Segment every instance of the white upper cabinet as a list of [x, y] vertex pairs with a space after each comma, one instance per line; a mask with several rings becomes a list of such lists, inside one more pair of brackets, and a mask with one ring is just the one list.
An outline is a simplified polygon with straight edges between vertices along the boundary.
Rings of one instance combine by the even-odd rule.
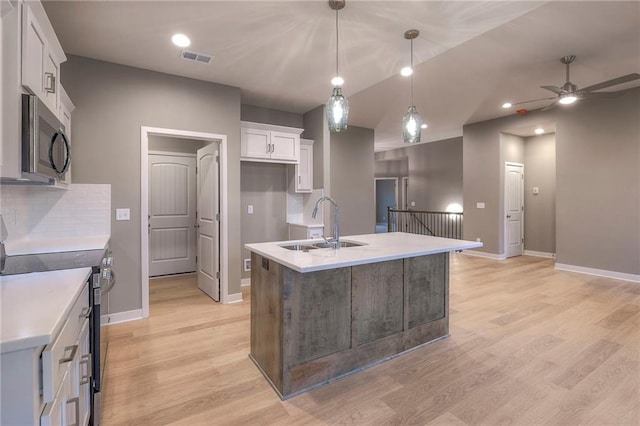
[[66, 61], [66, 57], [54, 32], [41, 3], [37, 2], [22, 3], [23, 10], [22, 29], [22, 85], [42, 100], [49, 108], [53, 112], [57, 114], [59, 110], [60, 94], [60, 64]]
[[294, 188], [294, 192], [299, 193], [311, 193], [313, 190], [313, 140], [301, 139], [300, 142], [300, 159], [299, 163], [292, 167], [294, 175], [293, 178]]
[[241, 161], [249, 161], [268, 162], [298, 164], [300, 156], [300, 135], [303, 129], [249, 122], [241, 122]]

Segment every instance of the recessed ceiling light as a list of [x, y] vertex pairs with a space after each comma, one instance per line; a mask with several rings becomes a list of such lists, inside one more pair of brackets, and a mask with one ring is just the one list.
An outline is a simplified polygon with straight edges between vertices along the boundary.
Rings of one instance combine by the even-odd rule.
[[425, 123], [423, 123], [421, 126], [422, 129], [425, 129], [429, 126]]
[[342, 77], [338, 76], [337, 76], [333, 78], [332, 77], [331, 84], [336, 87], [340, 87], [344, 84], [344, 80]]
[[544, 133], [544, 129], [543, 129], [539, 127], [534, 130], [535, 135], [536, 134], [539, 135]]
[[505, 102], [502, 106], [502, 108], [507, 109], [511, 107], [512, 105], [511, 103], [507, 102]]
[[401, 69], [401, 75], [406, 77], [411, 75], [413, 72], [412, 68], [408, 66]]
[[191, 43], [190, 39], [185, 35], [183, 34], [174, 34], [171, 39], [174, 44], [179, 47], [188, 47]]

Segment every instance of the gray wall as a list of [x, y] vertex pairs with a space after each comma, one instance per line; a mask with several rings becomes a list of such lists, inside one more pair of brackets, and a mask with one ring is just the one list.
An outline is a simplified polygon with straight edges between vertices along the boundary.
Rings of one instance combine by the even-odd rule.
[[[543, 112], [531, 112], [524, 116], [510, 116], [463, 126], [463, 151], [465, 215], [464, 238], [471, 239], [480, 236], [485, 244], [481, 251], [494, 254], [502, 254], [503, 212], [504, 208], [500, 203], [502, 191], [500, 179], [502, 169], [500, 134], [511, 129], [551, 122], [556, 122], [556, 258], [558, 263], [632, 274], [640, 274], [640, 120], [640, 88], [620, 92], [614, 99], [587, 98], [569, 108], [557, 108]], [[486, 209], [476, 209], [475, 201], [486, 201]]]
[[[250, 258], [250, 252], [243, 246], [248, 243], [288, 240], [288, 229], [286, 221], [287, 173], [287, 165], [266, 163], [250, 162], [242, 161], [241, 166], [241, 218], [242, 228], [241, 232], [242, 254], [242, 259]], [[250, 278], [250, 272], [242, 272], [242, 278]], [[253, 205], [254, 213], [248, 214], [248, 205]]]
[[240, 89], [69, 55], [68, 61], [62, 64], [62, 83], [76, 106], [73, 115], [73, 139], [74, 159], [72, 167], [73, 180], [77, 183], [110, 183], [112, 187], [112, 208], [131, 208], [131, 221], [112, 221], [111, 247], [114, 254], [118, 283], [110, 294], [111, 312], [120, 312], [141, 309], [141, 298], [140, 171], [140, 127], [146, 126], [188, 130], [227, 135], [228, 153], [229, 263], [227, 267], [230, 294], [240, 292], [240, 162]]
[[[340, 231], [342, 235], [370, 234], [375, 232], [375, 214], [374, 181], [375, 168], [374, 153], [374, 130], [349, 125], [347, 131], [338, 133], [331, 133], [330, 148], [330, 196], [335, 199], [339, 206], [339, 216]], [[332, 211], [325, 210], [325, 235], [331, 233], [331, 227], [327, 227], [328, 218], [333, 218]]]
[[[555, 133], [529, 137], [524, 139], [525, 158], [524, 185], [525, 214], [524, 218], [525, 232], [525, 250], [529, 250], [547, 253], [555, 253], [555, 243], [556, 239], [555, 228], [556, 169], [555, 152]], [[532, 194], [533, 187], [538, 187], [540, 192], [536, 195]]]
[[205, 146], [207, 142], [200, 140], [196, 140], [184, 138], [179, 138], [159, 136], [149, 136], [149, 143], [148, 147], [149, 151], [158, 151], [171, 152], [197, 154], [197, 150]]
[[303, 116], [300, 114], [247, 105], [242, 104], [241, 107], [241, 120], [246, 121], [292, 127], [299, 128], [303, 128]]
[[574, 109], [561, 115], [556, 132], [557, 188], [556, 197], [557, 263], [567, 264], [640, 275], [640, 88], [636, 88], [611, 99], [600, 99], [590, 98], [577, 104]]
[[375, 166], [375, 177], [408, 177], [409, 175], [408, 158], [405, 158], [397, 160], [388, 160], [376, 161]]
[[[379, 152], [374, 155], [377, 162], [383, 161], [408, 158], [408, 194], [409, 208], [416, 210], [439, 211], [445, 211], [447, 206], [452, 203], [462, 204], [463, 199], [462, 192], [463, 185], [462, 138], [454, 138], [445, 140], [409, 146], [393, 150]], [[415, 202], [415, 206], [410, 205], [411, 201]]]

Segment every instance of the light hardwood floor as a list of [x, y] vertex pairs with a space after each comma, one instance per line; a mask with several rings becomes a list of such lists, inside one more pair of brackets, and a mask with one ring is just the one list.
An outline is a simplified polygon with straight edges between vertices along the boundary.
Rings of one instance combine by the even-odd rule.
[[243, 288], [244, 302], [232, 305], [217, 305], [197, 289], [194, 277], [168, 278], [150, 281], [150, 319], [111, 326], [103, 418], [103, 425], [271, 425], [341, 424], [520, 425], [640, 425], [640, 285], [626, 282], [554, 270], [552, 260], [523, 256], [502, 262], [453, 253], [451, 261], [451, 312], [450, 337], [282, 403], [249, 358], [249, 288]]

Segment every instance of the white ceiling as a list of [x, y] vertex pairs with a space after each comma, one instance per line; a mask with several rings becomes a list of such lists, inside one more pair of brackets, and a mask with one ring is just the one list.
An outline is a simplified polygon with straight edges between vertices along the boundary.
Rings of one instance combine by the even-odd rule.
[[[402, 146], [400, 122], [410, 102], [409, 79], [399, 76], [399, 70], [409, 62], [409, 42], [402, 36], [407, 29], [416, 28], [422, 33], [414, 42], [414, 93], [417, 109], [430, 126], [423, 133], [423, 142], [462, 135], [462, 125], [514, 113], [499, 107], [505, 100], [518, 101], [553, 96], [538, 86], [564, 84], [564, 67], [558, 58], [572, 53], [578, 57], [571, 67], [571, 82], [583, 87], [640, 70], [640, 2], [582, 1], [367, 1], [349, 0], [340, 14], [340, 73], [345, 79], [344, 92], [350, 101], [349, 125], [375, 129], [376, 151]], [[330, 80], [335, 73], [335, 14], [324, 0], [272, 1], [56, 1], [44, 0], [45, 8], [66, 53], [239, 87], [242, 94], [242, 103], [302, 114], [326, 102], [331, 90]], [[185, 32], [193, 41], [188, 50], [215, 56], [209, 65], [179, 59], [180, 50], [169, 42], [174, 32]], [[545, 102], [526, 104], [529, 110], [545, 106]], [[640, 85], [639, 81], [610, 89], [617, 90]]]

